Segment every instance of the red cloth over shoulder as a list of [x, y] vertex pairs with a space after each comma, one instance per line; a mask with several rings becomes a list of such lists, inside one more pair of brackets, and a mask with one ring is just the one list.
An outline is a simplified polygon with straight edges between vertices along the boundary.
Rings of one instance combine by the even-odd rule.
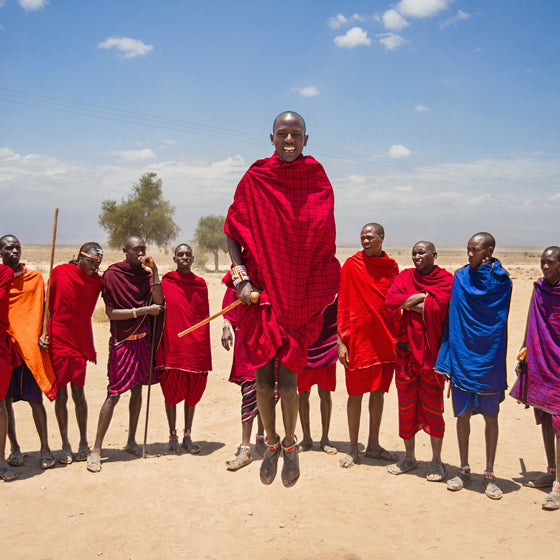
[[53, 269], [52, 274], [49, 307], [50, 314], [49, 323], [49, 341], [51, 351], [55, 354], [68, 357], [81, 357], [92, 362], [96, 360], [91, 319], [100, 293], [102, 289], [102, 278], [96, 273], [89, 277], [77, 264], [68, 263], [57, 266]]
[[335, 243], [334, 198], [332, 188], [322, 166], [311, 156], [301, 156], [294, 162], [284, 162], [276, 155], [255, 162], [240, 181], [226, 219], [224, 232], [243, 247], [243, 258], [252, 282], [262, 292], [260, 304], [240, 307], [239, 320], [244, 324], [245, 344], [252, 367], [260, 367], [276, 356], [291, 370], [297, 373], [305, 368], [307, 347], [317, 336], [321, 327], [323, 309], [333, 301], [338, 290], [340, 275], [340, 265], [335, 256]]
[[[13, 270], [0, 262], [0, 376], [7, 377], [8, 384], [11, 377], [12, 371], [15, 367], [21, 363], [10, 337], [7, 332], [9, 328], [9, 312], [10, 290], [14, 275]], [[5, 398], [5, 391], [0, 390], [0, 399]]]
[[341, 340], [348, 348], [350, 370], [365, 368], [377, 364], [395, 362], [394, 346], [396, 341], [395, 336], [398, 329], [399, 317], [397, 313], [389, 317], [385, 308], [385, 295], [398, 273], [398, 264], [385, 253], [378, 257], [369, 257], [362, 251], [347, 259], [343, 266], [338, 305], [338, 330]]
[[205, 280], [192, 273], [182, 274], [175, 270], [164, 275], [161, 282], [166, 307], [162, 340], [156, 352], [156, 367], [168, 369], [178, 369], [186, 371], [205, 372], [212, 370], [210, 336], [210, 328], [208, 324], [180, 338], [178, 333], [201, 321], [209, 316], [209, 310], [208, 289]]
[[453, 276], [445, 269], [435, 266], [430, 274], [422, 275], [414, 268], [403, 270], [396, 278], [387, 293], [385, 302], [389, 315], [397, 313], [401, 305], [412, 295], [423, 292], [427, 294], [424, 304], [424, 310], [422, 314], [408, 310], [403, 311], [403, 328], [404, 337], [402, 341], [410, 344], [413, 357], [417, 364], [426, 369], [433, 369], [436, 361], [443, 334], [443, 330], [449, 309]]

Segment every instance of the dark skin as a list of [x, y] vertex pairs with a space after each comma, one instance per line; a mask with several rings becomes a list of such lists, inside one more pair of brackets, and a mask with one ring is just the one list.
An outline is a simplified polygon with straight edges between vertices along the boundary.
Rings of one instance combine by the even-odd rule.
[[[434, 270], [437, 257], [437, 253], [434, 244], [428, 241], [419, 241], [412, 247], [412, 261], [417, 271], [422, 275], [428, 275]], [[444, 470], [443, 464], [441, 460], [441, 454], [443, 439], [434, 436], [430, 436], [430, 440], [432, 449], [432, 457], [431, 468], [434, 475], [439, 481], [439, 476]], [[398, 467], [402, 470], [416, 464], [415, 451], [415, 435], [407, 439], [404, 439], [405, 451], [405, 458], [397, 463]], [[400, 307], [403, 310], [411, 311], [422, 314], [424, 307], [424, 302], [427, 296], [427, 293], [416, 293], [407, 298]], [[428, 473], [429, 480], [432, 473]]]
[[[88, 412], [87, 403], [83, 386], [77, 385], [70, 383], [72, 397], [75, 407], [76, 417], [80, 435], [80, 439], [78, 451], [78, 460], [85, 460], [89, 452], [89, 448], [87, 436], [87, 420]], [[68, 413], [67, 409], [68, 393], [67, 385], [58, 389], [55, 401], [55, 412], [62, 441], [62, 448], [65, 458], [60, 460], [66, 463], [71, 462], [72, 454], [71, 445], [68, 438]], [[87, 275], [91, 276], [97, 273], [102, 260], [95, 249], [91, 248], [88, 253], [89, 257], [79, 254], [77, 266]], [[48, 349], [49, 345], [48, 335], [43, 334], [39, 341], [41, 348]]]
[[[470, 269], [475, 270], [483, 264], [491, 263], [493, 257], [494, 247], [491, 243], [489, 238], [482, 234], [477, 234], [469, 239], [467, 246], [467, 253]], [[485, 425], [486, 457], [486, 471], [493, 472], [495, 458], [498, 438], [498, 421], [497, 416], [495, 417], [483, 414]], [[469, 411], [457, 417], [457, 432], [461, 466], [463, 467], [468, 466], [469, 443], [470, 429], [470, 420], [472, 415], [472, 411]]]
[[[308, 136], [305, 132], [305, 125], [300, 117], [288, 112], [277, 119], [270, 138], [275, 147], [276, 154], [285, 162], [293, 162], [298, 158], [307, 142]], [[269, 445], [274, 445], [280, 441], [276, 429], [276, 416], [274, 391], [275, 385], [275, 365], [274, 359], [255, 371], [256, 380], [257, 402]], [[285, 434], [282, 445], [288, 448], [294, 444], [299, 405], [297, 389], [297, 374], [291, 371], [282, 364], [278, 366], [278, 392], [280, 397]], [[299, 476], [299, 464], [296, 450], [284, 453], [283, 484], [289, 485], [296, 481]], [[261, 470], [261, 480], [267, 484], [273, 482], [278, 451], [266, 449]], [[228, 236], [227, 241], [229, 253], [233, 266], [243, 265], [240, 243]], [[246, 305], [251, 305], [250, 293], [257, 290], [248, 280], [237, 285], [237, 297]]]
[[[152, 304], [132, 309], [116, 309], [106, 305], [106, 314], [111, 321], [117, 321], [131, 319], [147, 315], [157, 316], [164, 310], [164, 300], [157, 267], [152, 257], [146, 255], [146, 245], [142, 238], [135, 236], [131, 236], [126, 239], [123, 249], [126, 261], [133, 267], [145, 267], [150, 269], [152, 273], [152, 284], [156, 284], [152, 287]], [[141, 449], [135, 438], [142, 402], [142, 386], [138, 384], [131, 388], [131, 394], [129, 404], [129, 421], [128, 438], [125, 450], [137, 455], [141, 455]], [[104, 402], [100, 412], [95, 442], [90, 457], [100, 458], [103, 440], [111, 421], [114, 409], [120, 398], [120, 395], [109, 395]]]
[[[548, 469], [556, 469], [555, 481], [560, 482], [560, 436], [555, 434], [551, 424], [548, 422], [542, 422], [541, 428]], [[545, 282], [551, 287], [560, 285], [560, 249], [556, 248], [550, 248], [543, 251], [540, 260], [540, 266]], [[517, 370], [518, 376], [520, 373], [519, 368]], [[524, 340], [523, 346], [526, 344]]]
[[[173, 259], [176, 265], [176, 270], [181, 274], [189, 274], [194, 260], [192, 249], [189, 245], [183, 244], [176, 248]], [[200, 448], [192, 443], [191, 434], [195, 410], [195, 406], [187, 406], [185, 402], [184, 407], [184, 418], [185, 422], [184, 435], [182, 445], [186, 450], [192, 453], [198, 452]], [[176, 405], [165, 405], [165, 407], [170, 433], [171, 436], [176, 436]], [[180, 452], [178, 447], [171, 443], [168, 450], [174, 453]]]
[[[40, 446], [41, 466], [46, 469], [53, 466], [55, 461], [48, 444], [47, 419], [46, 411], [41, 398], [40, 402], [28, 401], [31, 408], [35, 424], [40, 440]], [[12, 405], [13, 401], [12, 397], [5, 398], [5, 406], [8, 420], [7, 431], [11, 446], [11, 452], [9, 460], [11, 460], [15, 463], [23, 463], [23, 458], [16, 434], [15, 425], [15, 418]], [[21, 245], [18, 239], [14, 237], [8, 237], [4, 241], [1, 251], [3, 264], [12, 268], [16, 273], [19, 268], [21, 255]], [[0, 425], [4, 415], [0, 409]], [[0, 426], [0, 439], [2, 436], [2, 427]]]
[[[358, 459], [358, 441], [363, 395], [349, 395], [347, 403], [347, 414], [349, 430], [350, 447], [347, 455], [340, 460], [340, 466], [349, 467]], [[370, 392], [368, 410], [369, 408], [369, 432], [366, 455], [376, 455], [381, 452], [382, 448], [379, 442], [379, 435], [384, 403], [384, 391], [379, 390]], [[382, 247], [385, 235], [373, 225], [367, 225], [362, 228], [360, 236], [361, 244], [365, 254], [369, 257], [381, 257], [383, 253]], [[344, 367], [349, 367], [350, 359], [348, 348], [337, 335], [337, 348], [339, 360]], [[352, 458], [351, 462], [348, 457]]]

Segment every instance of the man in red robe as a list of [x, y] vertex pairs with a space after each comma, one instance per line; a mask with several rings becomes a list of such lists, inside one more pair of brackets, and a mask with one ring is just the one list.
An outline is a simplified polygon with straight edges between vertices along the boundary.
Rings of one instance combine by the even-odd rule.
[[9, 323], [8, 319], [9, 315], [9, 301], [10, 289], [14, 275], [14, 271], [8, 266], [0, 263], [0, 479], [5, 480], [12, 480], [17, 478], [17, 473], [11, 468], [5, 459], [5, 449], [8, 425], [8, 415], [5, 401], [13, 369], [17, 365], [19, 361], [11, 340], [8, 334]]
[[441, 460], [441, 454], [445, 425], [443, 417], [443, 394], [445, 378], [433, 370], [437, 358], [449, 307], [453, 277], [449, 272], [435, 265], [437, 254], [434, 244], [428, 241], [419, 241], [412, 247], [412, 258], [415, 268], [406, 269], [399, 273], [387, 293], [385, 302], [389, 317], [402, 310], [402, 324], [396, 348], [397, 357], [395, 375], [399, 404], [399, 435], [404, 441], [406, 456], [398, 462], [386, 468], [392, 474], [399, 475], [416, 468], [418, 464], [415, 455], [415, 435], [421, 428], [430, 436], [432, 455], [431, 467], [426, 477], [428, 481], [440, 482], [445, 479], [445, 468]]
[[6, 400], [6, 406], [8, 414], [8, 435], [11, 445], [11, 453], [7, 461], [13, 466], [22, 466], [24, 461], [16, 435], [15, 422], [12, 403], [21, 400], [29, 402], [40, 441], [40, 464], [43, 469], [50, 468], [56, 463], [48, 444], [47, 415], [42, 400], [43, 392], [51, 402], [56, 396], [56, 380], [48, 352], [39, 346], [39, 339], [42, 334], [44, 303], [44, 281], [40, 272], [28, 269], [20, 262], [21, 252], [21, 244], [15, 236], [7, 235], [0, 239], [0, 248], [3, 264], [11, 268], [14, 273], [9, 295], [9, 324], [7, 332], [19, 358], [17, 365], [12, 373]]
[[[281, 446], [283, 455], [282, 482], [286, 487], [295, 483], [299, 476], [298, 450], [294, 434], [298, 412], [297, 376], [305, 369], [307, 362], [307, 347], [318, 337], [322, 324], [322, 312], [334, 299], [339, 287], [340, 266], [335, 256], [334, 198], [331, 185], [321, 165], [313, 157], [301, 155], [308, 138], [303, 118], [295, 112], [283, 112], [274, 121], [271, 139], [276, 151], [271, 157], [255, 162], [245, 174], [238, 186], [224, 226], [232, 263], [232, 277], [239, 298], [245, 303], [240, 314], [249, 365], [255, 368], [258, 406], [267, 436], [267, 446], [260, 471], [261, 482], [269, 485], [275, 479]], [[285, 436], [283, 440], [276, 432], [275, 405], [275, 361], [278, 361], [278, 391], [281, 399]], [[251, 305], [250, 294], [253, 290], [261, 292], [259, 303]]]
[[368, 223], [361, 230], [362, 251], [349, 258], [343, 265], [338, 306], [338, 357], [345, 369], [348, 395], [347, 409], [350, 443], [349, 452], [340, 461], [340, 467], [349, 468], [358, 460], [358, 440], [362, 398], [365, 393], [369, 393], [369, 436], [365, 456], [393, 462], [398, 457], [380, 446], [379, 434], [385, 394], [388, 390], [392, 380], [395, 362], [394, 347], [398, 323], [398, 315], [388, 316], [385, 307], [385, 294], [398, 273], [398, 264], [383, 251], [384, 229], [379, 223]]
[[73, 459], [71, 445], [68, 438], [67, 384], [70, 383], [80, 435], [80, 439], [76, 461], [85, 461], [90, 451], [87, 436], [87, 405], [84, 390], [87, 361], [96, 362], [96, 357], [91, 320], [102, 286], [102, 280], [97, 272], [103, 256], [102, 246], [95, 242], [88, 242], [81, 247], [77, 258], [69, 263], [57, 266], [52, 270], [49, 310], [49, 336], [46, 342], [49, 348], [54, 371], [57, 379], [57, 396], [55, 402], [55, 411], [62, 441], [62, 452], [59, 457], [59, 463], [71, 464]]
[[110, 266], [104, 274], [102, 295], [106, 306], [106, 313], [110, 321], [111, 338], [109, 344], [108, 376], [109, 382], [106, 399], [101, 407], [94, 446], [87, 459], [87, 469], [91, 472], [100, 472], [102, 443], [112, 418], [114, 409], [122, 393], [130, 390], [128, 441], [124, 450], [139, 457], [142, 453], [142, 448], [136, 442], [136, 433], [142, 402], [142, 385], [148, 384], [150, 367], [152, 328], [150, 317], [159, 315], [163, 310], [163, 296], [157, 267], [152, 257], [146, 255], [146, 245], [144, 240], [135, 234], [126, 238], [123, 248], [125, 260]]
[[176, 405], [184, 400], [184, 411], [185, 425], [182, 446], [188, 453], [195, 454], [199, 452], [199, 447], [192, 442], [192, 426], [195, 408], [202, 396], [206, 386], [208, 373], [212, 368], [210, 336], [210, 328], [208, 324], [180, 338], [178, 333], [196, 324], [209, 316], [208, 289], [205, 280], [190, 271], [194, 259], [192, 249], [188, 244], [181, 244], [175, 248], [174, 259], [177, 269], [164, 275], [162, 279], [162, 287], [166, 308], [162, 338], [156, 356], [157, 369], [161, 371], [160, 383], [165, 400], [165, 407], [170, 431], [168, 451], [176, 454], [180, 452], [176, 427]]

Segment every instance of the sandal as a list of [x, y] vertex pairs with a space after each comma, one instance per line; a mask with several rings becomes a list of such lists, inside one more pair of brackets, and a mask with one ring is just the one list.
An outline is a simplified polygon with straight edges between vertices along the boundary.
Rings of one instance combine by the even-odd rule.
[[235, 459], [226, 462], [227, 469], [231, 471], [235, 471], [251, 463], [252, 459], [250, 453], [250, 447], [248, 444], [247, 446], [241, 445], [239, 448], [238, 453]]
[[498, 500], [503, 497], [503, 493], [496, 483], [495, 484], [496, 478], [493, 472], [488, 471], [484, 471], [482, 484], [485, 491], [486, 496], [494, 500]]
[[42, 469], [47, 469], [53, 467], [55, 464], [55, 459], [52, 453], [48, 452], [40, 457], [40, 465]]
[[560, 509], [560, 482], [554, 480], [552, 492], [549, 493], [546, 498], [541, 507], [546, 510], [556, 510]]
[[90, 453], [90, 449], [88, 445], [84, 444], [85, 445], [80, 445], [77, 453], [75, 459], [76, 461], [81, 462], [86, 461], [88, 456]]
[[178, 441], [178, 438], [177, 434], [170, 434], [169, 439], [168, 447], [167, 449], [169, 453], [174, 454], [180, 454], [180, 449]]
[[101, 457], [98, 455], [91, 454], [87, 457], [87, 461], [86, 466], [88, 471], [93, 472], [99, 472], [102, 470], [101, 461]]
[[556, 477], [556, 468], [552, 467], [547, 467], [547, 473], [540, 476], [535, 479], [528, 482], [526, 486], [533, 488], [545, 488], [552, 487], [555, 481]]
[[72, 463], [73, 462], [73, 458], [71, 450], [69, 450], [63, 449], [58, 459], [61, 464], [67, 465]]
[[277, 442], [271, 446], [268, 442], [268, 438], [265, 439], [266, 450], [263, 457], [260, 470], [260, 478], [262, 483], [268, 485], [274, 481], [277, 471], [277, 464], [280, 452], [280, 442], [281, 444], [280, 436], [276, 433]]
[[297, 439], [294, 434], [294, 443], [290, 446], [286, 448], [282, 442], [282, 452], [284, 461], [281, 475], [282, 481], [285, 487], [289, 487], [295, 484], [299, 478], [300, 474], [299, 463], [299, 453]]
[[193, 454], [197, 454], [200, 452], [200, 448], [192, 442], [190, 434], [189, 436], [185, 435], [182, 442], [182, 446], [188, 453]]
[[24, 458], [23, 455], [20, 450], [18, 450], [10, 453], [8, 460], [9, 465], [18, 467], [19, 466], [23, 466], [24, 462]]
[[447, 489], [451, 491], [458, 491], [467, 486], [471, 483], [471, 473], [469, 465], [460, 468], [456, 476], [447, 482]]

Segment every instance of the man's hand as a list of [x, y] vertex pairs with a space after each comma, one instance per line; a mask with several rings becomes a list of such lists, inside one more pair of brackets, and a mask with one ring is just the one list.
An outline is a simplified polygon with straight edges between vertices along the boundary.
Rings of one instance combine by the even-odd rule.
[[349, 360], [348, 349], [346, 345], [341, 341], [337, 341], [337, 347], [338, 357], [340, 362], [344, 367], [348, 367], [349, 365]]
[[251, 302], [250, 296], [251, 292], [259, 292], [251, 283], [250, 281], [244, 281], [237, 286], [236, 291], [237, 298], [241, 300], [243, 304], [248, 305], [252, 305], [252, 300]]
[[143, 309], [143, 314], [145, 315], [149, 315], [156, 316], [160, 314], [164, 311], [165, 307], [164, 305], [155, 304], [151, 304], [151, 305], [141, 308]]
[[222, 345], [228, 352], [230, 349], [233, 345], [233, 334], [231, 328], [229, 324], [224, 324], [222, 333], [221, 342]]
[[143, 256], [145, 257], [140, 257], [138, 258], [139, 262], [146, 267], [151, 269], [152, 271], [157, 270], [157, 267], [152, 257], [148, 256]]
[[41, 335], [41, 336], [38, 340], [38, 344], [41, 350], [43, 350], [47, 351], [49, 348], [49, 340], [48, 335], [44, 334], [46, 335]]

